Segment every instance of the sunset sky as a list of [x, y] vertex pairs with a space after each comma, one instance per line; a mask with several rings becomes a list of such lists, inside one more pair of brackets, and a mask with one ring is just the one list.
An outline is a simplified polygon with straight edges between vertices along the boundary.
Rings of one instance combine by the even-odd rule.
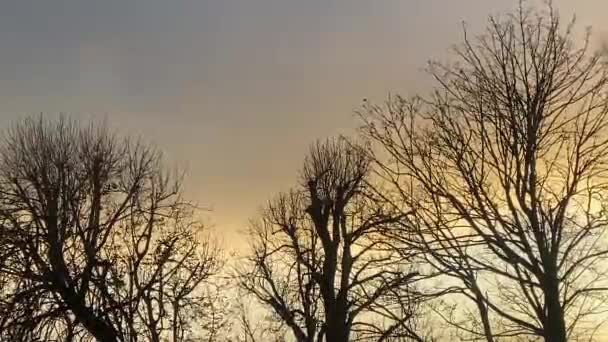
[[[75, 0], [0, 0], [0, 127], [20, 117], [43, 112], [52, 115], [62, 112], [78, 117], [106, 120], [123, 134], [140, 136], [162, 148], [171, 163], [187, 169], [186, 194], [201, 205], [213, 208], [211, 220], [229, 241], [268, 198], [293, 184], [308, 145], [316, 139], [351, 131], [357, 123], [353, 113], [365, 97], [379, 102], [390, 92], [407, 94], [428, 89], [431, 82], [422, 70], [429, 58], [443, 59], [449, 56], [448, 48], [459, 41], [461, 22], [466, 21], [472, 33], [481, 32], [488, 15], [514, 9], [516, 1], [492, 0]], [[554, 2], [560, 13], [569, 18], [576, 12], [579, 29], [591, 24], [596, 45], [608, 32], [608, 2], [604, 0], [564, 0]]]

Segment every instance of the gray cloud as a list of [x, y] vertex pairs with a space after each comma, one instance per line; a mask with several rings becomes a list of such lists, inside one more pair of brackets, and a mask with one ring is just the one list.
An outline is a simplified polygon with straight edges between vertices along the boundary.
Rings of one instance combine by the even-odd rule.
[[[172, 160], [189, 165], [189, 193], [202, 204], [214, 206], [217, 224], [233, 229], [242, 224], [268, 196], [289, 186], [309, 142], [316, 138], [347, 131], [354, 126], [352, 111], [364, 96], [380, 100], [389, 91], [407, 92], [424, 89], [430, 82], [420, 70], [428, 58], [444, 56], [449, 46], [460, 38], [459, 23], [465, 19], [473, 31], [482, 29], [488, 14], [513, 7], [517, 3], [500, 0], [465, 0], [459, 1], [425, 0], [140, 0], [0, 0], [0, 125], [23, 115], [42, 111], [84, 113], [86, 117], [103, 116], [123, 131], [141, 135], [163, 147]], [[563, 0], [557, 3], [565, 14], [577, 12], [580, 23], [596, 25], [596, 33], [607, 29], [603, 16], [608, 8], [601, 0], [575, 2]]]

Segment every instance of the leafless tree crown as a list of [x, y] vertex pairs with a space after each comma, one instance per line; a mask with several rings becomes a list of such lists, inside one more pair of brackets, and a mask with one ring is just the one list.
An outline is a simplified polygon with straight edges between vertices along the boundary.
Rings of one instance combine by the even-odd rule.
[[363, 132], [378, 148], [375, 160], [381, 177], [396, 190], [392, 200], [396, 208], [406, 207], [414, 211], [393, 235], [407, 246], [424, 251], [430, 264], [462, 285], [464, 296], [473, 300], [479, 314], [470, 321], [443, 316], [470, 336], [485, 337], [488, 342], [499, 336], [541, 335], [547, 341], [564, 341], [597, 326], [594, 315], [604, 311], [606, 288], [606, 195], [608, 136], [607, 68], [603, 57], [590, 51], [588, 38], [576, 45], [571, 23], [564, 26], [551, 6], [544, 12], [526, 10], [523, 6], [511, 16], [490, 19], [487, 33], [474, 38], [465, 32], [463, 43], [454, 50], [458, 62], [451, 64], [431, 63], [429, 70], [439, 85], [431, 97], [423, 98], [391, 98], [385, 106], [366, 105], [362, 114]]
[[402, 295], [417, 273], [398, 268], [394, 255], [381, 250], [375, 238], [379, 231], [395, 219], [372, 201], [367, 192], [370, 161], [361, 149], [338, 139], [314, 144], [304, 163], [301, 186], [272, 200], [258, 221], [254, 221], [252, 229], [252, 254], [240, 276], [242, 288], [252, 294], [290, 328], [298, 341], [348, 341], [353, 338], [360, 340], [384, 340], [396, 336], [418, 337], [412, 326], [416, 300]]
[[16, 341], [55, 340], [76, 341], [95, 340], [104, 341], [160, 341], [170, 337], [172, 341], [187, 341], [196, 331], [192, 324], [203, 325], [203, 330], [209, 330], [199, 318], [208, 316], [213, 302], [206, 292], [210, 277], [217, 273], [221, 263], [219, 252], [213, 244], [197, 236], [201, 226], [194, 218], [194, 207], [181, 199], [179, 180], [164, 170], [159, 152], [139, 142], [119, 139], [102, 126], [83, 127], [76, 122], [65, 118], [50, 122], [42, 117], [27, 119], [13, 126], [6, 134], [0, 148], [0, 261], [0, 340]]

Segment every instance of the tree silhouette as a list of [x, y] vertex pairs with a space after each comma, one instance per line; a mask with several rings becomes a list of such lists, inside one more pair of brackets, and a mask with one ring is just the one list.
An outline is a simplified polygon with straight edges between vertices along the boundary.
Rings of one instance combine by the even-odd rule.
[[475, 337], [485, 336], [489, 342], [496, 336], [537, 335], [550, 342], [566, 341], [588, 324], [598, 326], [592, 319], [606, 302], [606, 226], [608, 215], [605, 205], [608, 155], [608, 132], [607, 69], [601, 55], [589, 51], [587, 38], [580, 49], [574, 42], [571, 24], [564, 26], [550, 5], [547, 12], [529, 11], [521, 3], [519, 11], [505, 18], [491, 18], [487, 33], [474, 39], [465, 32], [464, 42], [455, 50], [457, 62], [453, 64], [430, 63], [430, 72], [439, 85], [430, 98], [391, 98], [386, 106], [366, 105], [362, 113], [364, 135], [378, 147], [375, 159], [379, 174], [395, 191], [384, 197], [396, 207], [413, 211], [392, 233], [405, 249], [415, 248], [423, 251], [431, 266], [460, 282], [463, 294], [474, 301], [483, 322], [452, 322]]
[[95, 339], [99, 341], [132, 341], [144, 339], [151, 341], [186, 341], [196, 332], [192, 323], [199, 325], [209, 317], [209, 310], [214, 310], [212, 296], [207, 290], [213, 275], [218, 272], [222, 262], [218, 248], [198, 233], [202, 227], [194, 218], [196, 208], [181, 199], [179, 180], [163, 170], [160, 152], [141, 143], [117, 138], [101, 126], [82, 127], [77, 122], [63, 118], [50, 122], [41, 117], [27, 119], [15, 125], [7, 133], [0, 148], [0, 246], [1, 254], [0, 339], [14, 341], [57, 340], [82, 341]]
[[396, 336], [420, 339], [409, 323], [413, 320], [416, 297], [403, 295], [412, 289], [412, 284], [417, 274], [394, 258], [394, 253], [382, 250], [378, 232], [397, 218], [375, 203], [366, 193], [370, 162], [361, 150], [340, 139], [314, 144], [304, 162], [301, 185], [270, 202], [259, 220], [253, 222], [251, 230], [252, 250], [240, 273], [240, 287], [253, 295], [292, 331], [297, 341], [348, 341], [352, 338], [381, 341]]

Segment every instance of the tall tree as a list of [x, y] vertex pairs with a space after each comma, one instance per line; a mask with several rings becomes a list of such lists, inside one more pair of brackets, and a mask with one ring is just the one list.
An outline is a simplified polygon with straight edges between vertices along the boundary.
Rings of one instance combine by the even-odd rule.
[[207, 287], [223, 261], [216, 246], [199, 234], [201, 226], [195, 219], [195, 207], [181, 198], [179, 180], [164, 171], [160, 154], [155, 150], [140, 143], [118, 138], [104, 128], [93, 125], [86, 127], [66, 118], [50, 122], [41, 117], [27, 119], [13, 126], [6, 134], [0, 148], [0, 250], [2, 254], [0, 269], [0, 340], [24, 341], [62, 339], [68, 341], [96, 340], [105, 342], [146, 340], [153, 341], [186, 341], [194, 332], [193, 323], [207, 320], [212, 297], [207, 296]]
[[[345, 342], [353, 338], [382, 341], [395, 336], [406, 336], [417, 340], [421, 339], [408, 323], [412, 321], [415, 297], [400, 296], [409, 291], [416, 274], [398, 263], [393, 253], [381, 250], [378, 231], [397, 219], [366, 195], [370, 163], [362, 151], [342, 140], [330, 140], [314, 145], [305, 159], [300, 186], [270, 202], [259, 220], [253, 222], [251, 232], [252, 252], [240, 274], [240, 284], [243, 289], [252, 294], [289, 327], [298, 341], [322, 341]], [[407, 304], [395, 299], [412, 299]]]
[[490, 19], [486, 33], [474, 39], [465, 32], [464, 41], [455, 51], [457, 62], [453, 64], [431, 63], [430, 70], [438, 85], [432, 96], [424, 99], [392, 98], [387, 106], [365, 105], [363, 132], [378, 148], [375, 160], [380, 174], [395, 191], [389, 200], [396, 207], [414, 211], [393, 233], [401, 238], [402, 246], [423, 250], [431, 265], [464, 283], [463, 293], [475, 302], [484, 321], [482, 330], [475, 326], [462, 327], [491, 341], [493, 332], [488, 316], [503, 323], [496, 335], [538, 335], [551, 342], [567, 341], [585, 322], [595, 324], [590, 316], [599, 312], [606, 299], [607, 213], [605, 204], [608, 175], [608, 127], [607, 68], [601, 54], [590, 52], [588, 37], [577, 45], [571, 25], [562, 25], [556, 12], [549, 6], [545, 12], [527, 10], [520, 4], [519, 11], [507, 17]]

